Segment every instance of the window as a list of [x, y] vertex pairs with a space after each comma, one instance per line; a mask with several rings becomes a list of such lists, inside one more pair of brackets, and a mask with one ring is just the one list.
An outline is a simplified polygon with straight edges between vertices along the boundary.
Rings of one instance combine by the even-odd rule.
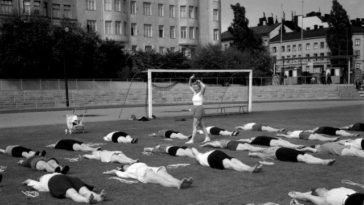
[[43, 15], [47, 17], [49, 15], [48, 12], [48, 3], [46, 2], [44, 2], [43, 7]]
[[128, 34], [126, 33], [127, 29], [127, 23], [128, 22], [124, 21], [123, 26], [122, 34], [124, 35]]
[[290, 52], [291, 50], [291, 46], [289, 45], [287, 45], [287, 52]]
[[360, 39], [355, 39], [355, 46], [360, 46]]
[[315, 58], [314, 59], [316, 62], [318, 59], [318, 54], [316, 52], [314, 55]]
[[114, 7], [115, 11], [116, 11], [120, 12], [121, 10], [121, 0], [115, 0], [114, 3]]
[[180, 38], [182, 39], [186, 39], [187, 37], [187, 28], [185, 27], [181, 27], [181, 31]]
[[188, 17], [190, 18], [194, 18], [194, 7], [193, 6], [189, 6]]
[[132, 51], [136, 52], [137, 50], [137, 46], [136, 45], [132, 45]]
[[198, 19], [198, 7], [195, 7], [194, 12], [195, 10], [195, 18]]
[[40, 8], [41, 2], [39, 1], [34, 1], [33, 4], [33, 13], [39, 15], [40, 13]]
[[115, 34], [117, 35], [121, 35], [122, 34], [122, 30], [121, 23], [120, 21], [115, 21]]
[[291, 56], [289, 54], [287, 57], [287, 63], [291, 62], [289, 61], [291, 60], [289, 60]]
[[314, 42], [313, 49], [318, 49], [318, 42]]
[[218, 9], [213, 9], [213, 19], [214, 21], [218, 21], [219, 19], [219, 14]]
[[170, 37], [171, 39], [175, 39], [176, 37], [176, 27], [175, 26], [171, 26], [170, 29]]
[[[31, 11], [31, 7], [30, 0], [24, 0], [23, 3], [23, 13], [27, 15], [30, 15]], [[59, 4], [56, 5], [60, 6]]]
[[104, 7], [105, 11], [112, 11], [112, 0], [104, 0]]
[[90, 32], [88, 33], [92, 32], [96, 32], [96, 21], [94, 20], [87, 20], [87, 32]]
[[359, 59], [360, 57], [360, 50], [354, 50], [354, 54], [356, 59]]
[[164, 5], [162, 4], [158, 4], [158, 16], [163, 17], [164, 15]]
[[151, 52], [152, 50], [152, 46], [148, 45], [149, 46], [145, 46], [145, 51], [147, 52]]
[[61, 17], [60, 10], [60, 4], [53, 4], [52, 7], [52, 17], [56, 18], [60, 18]]
[[159, 53], [162, 54], [164, 53], [164, 47], [159, 47]]
[[360, 69], [360, 63], [355, 63], [355, 69]]
[[281, 46], [281, 52], [285, 52], [285, 46]]
[[108, 35], [112, 34], [112, 21], [105, 21], [105, 34]]
[[172, 52], [175, 52], [175, 47], [170, 47], [170, 49], [168, 49]]
[[164, 26], [163, 25], [159, 25], [159, 30], [158, 34], [159, 32], [159, 37], [162, 38], [164, 38]]
[[296, 50], [296, 45], [293, 45], [292, 47], [292, 51], [296, 51], [297, 49]]
[[130, 6], [131, 12], [130, 10], [131, 14], [136, 14], [137, 12], [137, 6], [136, 1], [131, 1]]
[[320, 49], [324, 49], [325, 47], [325, 43], [324, 42], [320, 42]]
[[197, 28], [199, 27], [195, 28], [195, 34], [197, 40], [199, 37], [199, 28]]
[[298, 51], [302, 51], [302, 45], [300, 44], [298, 44]]
[[136, 23], [132, 23], [131, 26], [131, 36], [137, 36], [137, 24]]
[[95, 0], [86, 0], [86, 9], [89, 10], [96, 10], [96, 4]]
[[320, 60], [324, 60], [324, 53], [320, 53]]
[[70, 18], [68, 19], [72, 18], [71, 13], [71, 5], [63, 5], [64, 14], [64, 18]]
[[144, 37], [152, 37], [152, 25], [150, 24], [144, 24]]
[[277, 52], [277, 48], [276, 47], [272, 47], [272, 53], [276, 53]]
[[12, 9], [13, 5], [12, 4], [12, 0], [0, 0], [0, 14], [10, 14], [12, 13]]
[[180, 9], [180, 17], [182, 18], [186, 18], [186, 6], [181, 6]]
[[171, 18], [175, 18], [176, 17], [175, 12], [175, 5], [170, 5], [169, 8], [169, 17]]
[[143, 15], [150, 16], [152, 15], [152, 10], [151, 3], [149, 2], [144, 2], [143, 5]]
[[195, 40], [195, 28], [194, 27], [190, 27], [189, 30], [189, 38], [193, 40], [194, 38]]
[[218, 29], [214, 29], [213, 32], [213, 40], [217, 41], [218, 39], [219, 41], [219, 30]]
[[306, 50], [310, 50], [310, 43], [306, 43]]

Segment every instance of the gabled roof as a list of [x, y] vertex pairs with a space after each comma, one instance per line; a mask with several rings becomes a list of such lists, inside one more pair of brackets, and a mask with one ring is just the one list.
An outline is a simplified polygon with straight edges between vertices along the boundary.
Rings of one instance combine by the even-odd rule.
[[[249, 28], [253, 30], [254, 34], [255, 33], [262, 36], [267, 35], [281, 24], [279, 23], [276, 24], [270, 25], [261, 26], [251, 27]], [[226, 31], [221, 34], [221, 41], [226, 41], [233, 40], [233, 35], [228, 31]]]
[[[319, 28], [321, 29], [311, 30], [307, 30], [303, 31], [303, 39], [313, 38], [324, 37], [326, 36], [327, 28]], [[282, 39], [284, 41], [296, 40], [300, 40], [301, 38], [301, 32], [289, 32], [291, 33], [287, 33], [283, 34]], [[281, 40], [281, 36], [279, 35], [278, 35], [270, 40], [271, 43], [275, 42], [279, 42]]]
[[353, 34], [358, 33], [364, 33], [364, 27], [354, 26], [352, 28], [352, 32]]

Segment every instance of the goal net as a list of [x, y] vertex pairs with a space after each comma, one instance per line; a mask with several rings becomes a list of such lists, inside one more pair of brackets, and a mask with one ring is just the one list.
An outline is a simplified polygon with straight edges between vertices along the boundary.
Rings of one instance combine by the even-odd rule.
[[227, 113], [248, 112], [252, 112], [252, 70], [194, 70], [190, 69], [186, 70], [180, 69], [176, 70], [172, 69], [149, 69], [147, 72], [148, 76], [147, 91], [147, 105], [148, 117], [152, 118], [153, 115], [158, 116], [175, 116], [177, 112], [185, 113], [188, 114], [188, 109], [191, 108], [193, 94], [188, 85], [189, 77], [193, 74], [207, 86], [204, 96], [204, 105], [206, 114], [219, 113]]

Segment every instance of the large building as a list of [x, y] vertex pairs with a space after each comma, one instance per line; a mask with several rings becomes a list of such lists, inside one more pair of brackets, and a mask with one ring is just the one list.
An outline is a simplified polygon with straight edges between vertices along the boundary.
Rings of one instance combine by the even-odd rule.
[[220, 43], [221, 27], [221, 0], [0, 0], [0, 17], [3, 18], [13, 14], [22, 15], [38, 14], [51, 19], [55, 22], [64, 18], [77, 20], [82, 26], [90, 32], [96, 32], [104, 39], [116, 40], [125, 46], [126, 49], [134, 50], [138, 49], [145, 50], [149, 50], [153, 49], [160, 52], [164, 52], [168, 49], [173, 50], [181, 50], [187, 53], [191, 52], [194, 48], [200, 44], [215, 44]]

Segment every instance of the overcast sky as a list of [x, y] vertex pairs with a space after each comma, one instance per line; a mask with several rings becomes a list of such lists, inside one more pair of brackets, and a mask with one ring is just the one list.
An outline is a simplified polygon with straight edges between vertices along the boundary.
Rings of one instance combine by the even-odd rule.
[[[280, 18], [281, 10], [281, 4], [283, 4], [283, 10], [286, 15], [286, 19], [290, 20], [292, 11], [299, 15], [302, 13], [302, 0], [221, 0], [222, 8], [222, 32], [226, 31], [228, 26], [231, 24], [233, 17], [232, 11], [230, 5], [233, 4], [240, 3], [240, 5], [245, 7], [247, 14], [246, 14], [250, 22], [249, 26], [256, 26], [259, 20], [257, 19], [263, 16], [263, 12], [265, 11], [266, 17], [271, 16], [273, 12], [274, 17]], [[364, 0], [339, 0], [348, 14], [350, 19], [357, 18], [364, 18]], [[311, 11], [320, 11], [324, 14], [330, 12], [332, 4], [332, 0], [304, 0], [303, 6], [304, 14], [305, 14]]]

